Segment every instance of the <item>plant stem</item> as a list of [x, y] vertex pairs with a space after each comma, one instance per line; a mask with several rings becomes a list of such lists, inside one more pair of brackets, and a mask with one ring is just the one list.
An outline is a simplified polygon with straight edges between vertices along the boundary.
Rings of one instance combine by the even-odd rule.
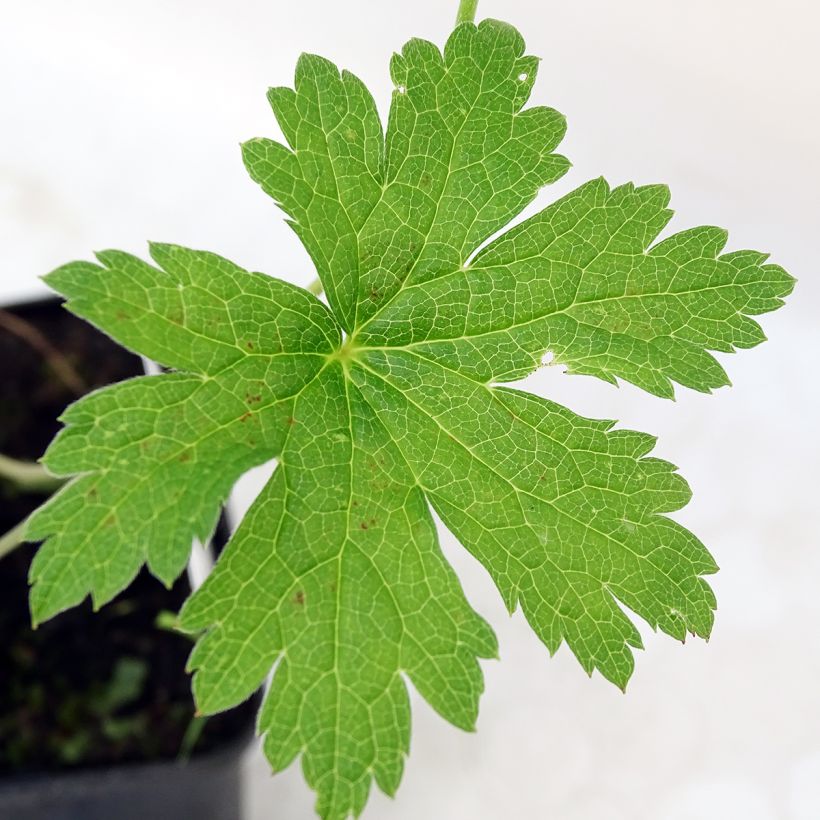
[[25, 542], [25, 536], [26, 521], [23, 521], [5, 534], [0, 539], [0, 559], [20, 545]]
[[466, 22], [474, 23], [478, 4], [478, 0], [460, 0], [460, 3], [456, 19], [456, 26]]
[[316, 278], [308, 285], [306, 289], [313, 294], [317, 296], [321, 295], [323, 291], [323, 286], [321, 280], [318, 278]]
[[42, 355], [57, 378], [70, 390], [75, 394], [80, 396], [87, 392], [87, 385], [67, 358], [49, 342], [49, 341], [34, 325], [4, 309], [0, 309], [0, 327], [27, 343], [30, 347]]
[[0, 479], [6, 479], [19, 488], [26, 491], [50, 493], [63, 484], [63, 480], [52, 475], [43, 467], [39, 464], [16, 460], [0, 454]]

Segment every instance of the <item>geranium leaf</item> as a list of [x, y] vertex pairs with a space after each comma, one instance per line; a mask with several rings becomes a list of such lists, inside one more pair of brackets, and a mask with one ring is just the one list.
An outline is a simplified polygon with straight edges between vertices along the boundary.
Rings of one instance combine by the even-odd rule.
[[258, 723], [267, 756], [277, 771], [300, 757], [322, 817], [337, 820], [362, 811], [373, 780], [390, 795], [398, 786], [410, 736], [408, 681], [444, 718], [467, 730], [474, 726], [483, 685], [479, 659], [496, 656], [495, 635], [470, 605], [440, 549], [432, 510], [486, 568], [511, 612], [519, 607], [551, 654], [566, 642], [584, 669], [625, 688], [641, 641], [635, 618], [678, 639], [710, 635], [715, 599], [704, 578], [718, 568], [699, 539], [665, 515], [686, 505], [691, 492], [672, 464], [650, 456], [655, 438], [584, 417], [545, 399], [498, 385], [532, 373], [548, 354], [569, 371], [629, 381], [654, 394], [671, 397], [674, 382], [706, 393], [729, 382], [713, 353], [752, 347], [765, 338], [752, 316], [778, 308], [794, 283], [787, 273], [753, 250], [725, 253], [726, 232], [705, 226], [656, 240], [671, 216], [666, 189], [592, 181], [503, 234], [496, 235], [569, 165], [555, 150], [564, 132], [564, 119], [550, 108], [525, 108], [538, 66], [512, 26], [489, 21], [459, 25], [443, 50], [414, 39], [392, 60], [393, 98], [385, 134], [370, 95], [359, 80], [317, 56], [299, 60], [294, 89], [273, 89], [268, 95], [287, 144], [256, 138], [242, 148], [250, 175], [279, 203], [314, 261], [330, 307], [306, 291], [240, 268], [218, 256], [171, 246], [152, 246], [156, 267], [117, 251], [99, 255], [100, 265], [76, 262], [47, 277], [74, 310], [128, 347], [176, 371], [108, 387], [71, 406], [44, 462], [57, 474], [76, 477], [32, 518], [27, 534], [45, 541], [32, 565], [32, 613], [37, 622], [91, 595], [100, 606], [125, 586], [144, 563], [167, 584], [182, 572], [193, 537], [207, 538], [235, 479], [253, 465], [278, 457], [278, 465], [203, 586], [186, 602], [180, 624], [199, 636], [190, 661], [199, 710], [211, 714], [243, 701], [273, 673]]

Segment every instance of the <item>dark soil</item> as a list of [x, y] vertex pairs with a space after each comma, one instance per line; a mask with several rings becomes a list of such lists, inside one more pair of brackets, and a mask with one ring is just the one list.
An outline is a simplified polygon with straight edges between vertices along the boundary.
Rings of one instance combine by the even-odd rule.
[[[14, 773], [173, 758], [193, 748], [193, 754], [207, 752], [247, 731], [252, 721], [253, 702], [207, 720], [195, 718], [189, 678], [183, 669], [192, 644], [188, 638], [156, 625], [160, 613], [177, 612], [189, 591], [184, 577], [169, 591], [145, 572], [102, 611], [94, 614], [88, 601], [31, 631], [29, 618], [27, 572], [35, 547], [26, 544], [0, 560], [0, 777]], [[38, 346], [0, 327], [0, 453], [30, 461], [38, 458], [60, 426], [57, 417], [77, 395], [63, 381]], [[55, 300], [13, 309], [13, 314], [34, 326], [75, 369], [89, 390], [142, 373], [140, 360], [91, 327], [62, 309]], [[0, 534], [14, 527], [42, 502], [44, 496], [21, 494], [0, 479]]]

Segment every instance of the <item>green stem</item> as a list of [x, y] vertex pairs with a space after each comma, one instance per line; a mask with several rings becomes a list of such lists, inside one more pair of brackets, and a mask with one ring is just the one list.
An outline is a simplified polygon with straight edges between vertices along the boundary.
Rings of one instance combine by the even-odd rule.
[[466, 22], [474, 23], [478, 4], [478, 0], [460, 0], [460, 3], [456, 19], [456, 26]]
[[63, 484], [63, 480], [52, 475], [43, 467], [39, 464], [16, 460], [0, 454], [0, 479], [6, 479], [19, 488], [26, 491], [50, 493]]
[[26, 521], [23, 521], [0, 538], [0, 558], [11, 552], [17, 547], [26, 541], [25, 535]]
[[321, 295], [323, 291], [323, 286], [321, 281], [318, 277], [308, 285], [306, 289], [313, 294], [317, 296]]
[[35, 326], [5, 309], [0, 309], [0, 328], [16, 336], [40, 354], [50, 367], [53, 372], [63, 383], [70, 390], [79, 397], [88, 391], [87, 385], [68, 359], [57, 349], [50, 342]]

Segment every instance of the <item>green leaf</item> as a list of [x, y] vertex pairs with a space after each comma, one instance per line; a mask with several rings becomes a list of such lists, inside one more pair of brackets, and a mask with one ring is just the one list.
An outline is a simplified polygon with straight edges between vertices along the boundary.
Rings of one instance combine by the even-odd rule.
[[326, 353], [338, 343], [338, 332], [328, 311], [307, 292], [260, 274], [249, 274], [217, 256], [169, 246], [152, 246], [159, 270], [126, 254], [109, 252], [98, 255], [103, 266], [78, 262], [54, 271], [46, 281], [69, 297], [68, 308], [89, 319], [118, 340], [169, 365], [190, 368], [193, 372], [138, 378], [94, 392], [69, 407], [60, 419], [66, 424], [44, 455], [44, 464], [56, 475], [79, 474], [29, 519], [28, 539], [47, 539], [31, 566], [31, 611], [36, 624], [92, 595], [97, 608], [111, 599], [131, 581], [145, 561], [156, 576], [169, 585], [184, 569], [194, 537], [207, 540], [215, 527], [221, 506], [237, 478], [246, 470], [277, 455], [289, 425], [295, 395], [319, 373]]
[[253, 178], [281, 205], [314, 261], [331, 309], [311, 294], [205, 253], [152, 245], [155, 267], [123, 253], [99, 254], [100, 265], [74, 262], [47, 278], [77, 312], [129, 347], [177, 371], [108, 387], [71, 406], [44, 462], [56, 474], [76, 477], [31, 519], [28, 537], [45, 540], [33, 565], [32, 613], [37, 622], [91, 595], [100, 606], [125, 586], [144, 563], [168, 584], [183, 570], [193, 537], [207, 538], [235, 479], [250, 467], [277, 456], [279, 464], [203, 586], [185, 603], [180, 626], [199, 637], [190, 659], [196, 701], [205, 715], [245, 700], [273, 673], [259, 720], [266, 754], [277, 771], [300, 757], [322, 817], [338, 820], [363, 810], [372, 782], [394, 794], [410, 743], [408, 682], [446, 719], [465, 730], [474, 727], [483, 685], [479, 659], [497, 656], [494, 633], [472, 609], [440, 549], [431, 508], [492, 576], [509, 611], [520, 608], [551, 654], [565, 642], [583, 667], [625, 688], [641, 643], [635, 617], [679, 640], [711, 631], [715, 600], [704, 578], [717, 568], [699, 539], [665, 515], [686, 505], [691, 492], [673, 466], [649, 455], [655, 438], [582, 417], [546, 399], [498, 385], [534, 371], [548, 352], [571, 372], [627, 380], [659, 396], [672, 396], [673, 382], [706, 392], [729, 382], [712, 354], [753, 346], [765, 338], [752, 316], [777, 308], [793, 286], [790, 276], [754, 251], [723, 252], [727, 235], [716, 228], [698, 228], [655, 241], [670, 218], [667, 189], [591, 182], [492, 240], [568, 164], [555, 150], [564, 132], [563, 117], [548, 108], [524, 108], [538, 67], [515, 30], [503, 23], [460, 24], [443, 51], [414, 39], [392, 60], [393, 100], [384, 136], [373, 100], [359, 80], [317, 56], [299, 60], [294, 89], [274, 89], [268, 95], [288, 146], [263, 138], [245, 144], [242, 154]]
[[243, 154], [250, 174], [290, 217], [290, 223], [308, 250], [317, 268], [330, 303], [344, 328], [349, 331], [355, 323], [355, 299], [360, 263], [358, 237], [383, 189], [383, 140], [381, 124], [372, 97], [360, 81], [347, 71], [341, 74], [332, 63], [313, 55], [302, 55], [297, 66], [294, 89], [276, 88], [269, 90], [268, 98], [292, 150], [268, 139], [251, 140], [243, 146]]
[[458, 726], [470, 730], [476, 719], [483, 678], [475, 658], [496, 655], [495, 638], [486, 623], [471, 610], [453, 572], [441, 555], [432, 518], [421, 490], [399, 447], [337, 363], [333, 363], [297, 398], [293, 424], [282, 449], [281, 464], [238, 529], [219, 567], [182, 611], [181, 626], [192, 631], [213, 626], [190, 658], [197, 702], [202, 712], [215, 712], [239, 702], [255, 691], [276, 663], [275, 677], [259, 718], [267, 755], [276, 770], [284, 768], [301, 752], [306, 779], [318, 793], [321, 815], [338, 818], [363, 809], [372, 776], [387, 794], [396, 791], [409, 743], [409, 707], [402, 671], [438, 712]]
[[447, 526], [490, 572], [511, 612], [520, 604], [532, 627], [552, 653], [566, 640], [588, 674], [596, 668], [623, 689], [633, 669], [631, 647], [641, 647], [638, 632], [616, 602], [621, 601], [655, 627], [683, 641], [687, 631], [707, 638], [712, 624], [713, 594], [700, 575], [717, 571], [713, 560], [696, 537], [659, 513], [677, 510], [689, 500], [689, 488], [668, 463], [644, 456], [655, 446], [653, 437], [628, 431], [609, 432], [614, 423], [586, 420], [555, 404], [522, 392], [485, 386], [406, 350], [365, 351], [350, 375], [403, 452], [426, 495]]
[[611, 190], [602, 178], [586, 184], [494, 241], [466, 268], [457, 266], [432, 281], [407, 288], [369, 321], [356, 337], [363, 346], [401, 345], [483, 381], [509, 381], [522, 378], [539, 366], [546, 351], [551, 353], [553, 363], [566, 364], [568, 372], [593, 375], [614, 383], [619, 376], [658, 396], [673, 397], [673, 382], [705, 392], [730, 383], [723, 369], [709, 352], [751, 347], [766, 339], [750, 316], [777, 309], [793, 287], [793, 279], [779, 266], [765, 263], [767, 256], [750, 250], [719, 255], [728, 238], [724, 230], [707, 226], [680, 232], [649, 248], [671, 217], [666, 186], [624, 186]]
[[565, 133], [565, 119], [552, 109], [537, 106], [522, 111], [536, 77], [537, 59], [524, 55], [524, 41], [514, 27], [487, 20], [478, 27], [463, 24], [451, 35], [443, 54], [433, 44], [414, 38], [391, 61], [391, 75], [395, 85], [384, 147], [374, 103], [358, 79], [316, 56], [304, 56], [297, 67], [295, 90], [273, 89], [268, 96], [290, 149], [271, 140], [255, 139], [244, 145], [244, 158], [251, 176], [283, 207], [312, 257], [341, 324], [347, 332], [372, 315], [407, 284], [422, 283], [460, 266], [473, 250], [531, 203], [540, 187], [561, 177], [570, 166], [565, 157], [552, 153]]

